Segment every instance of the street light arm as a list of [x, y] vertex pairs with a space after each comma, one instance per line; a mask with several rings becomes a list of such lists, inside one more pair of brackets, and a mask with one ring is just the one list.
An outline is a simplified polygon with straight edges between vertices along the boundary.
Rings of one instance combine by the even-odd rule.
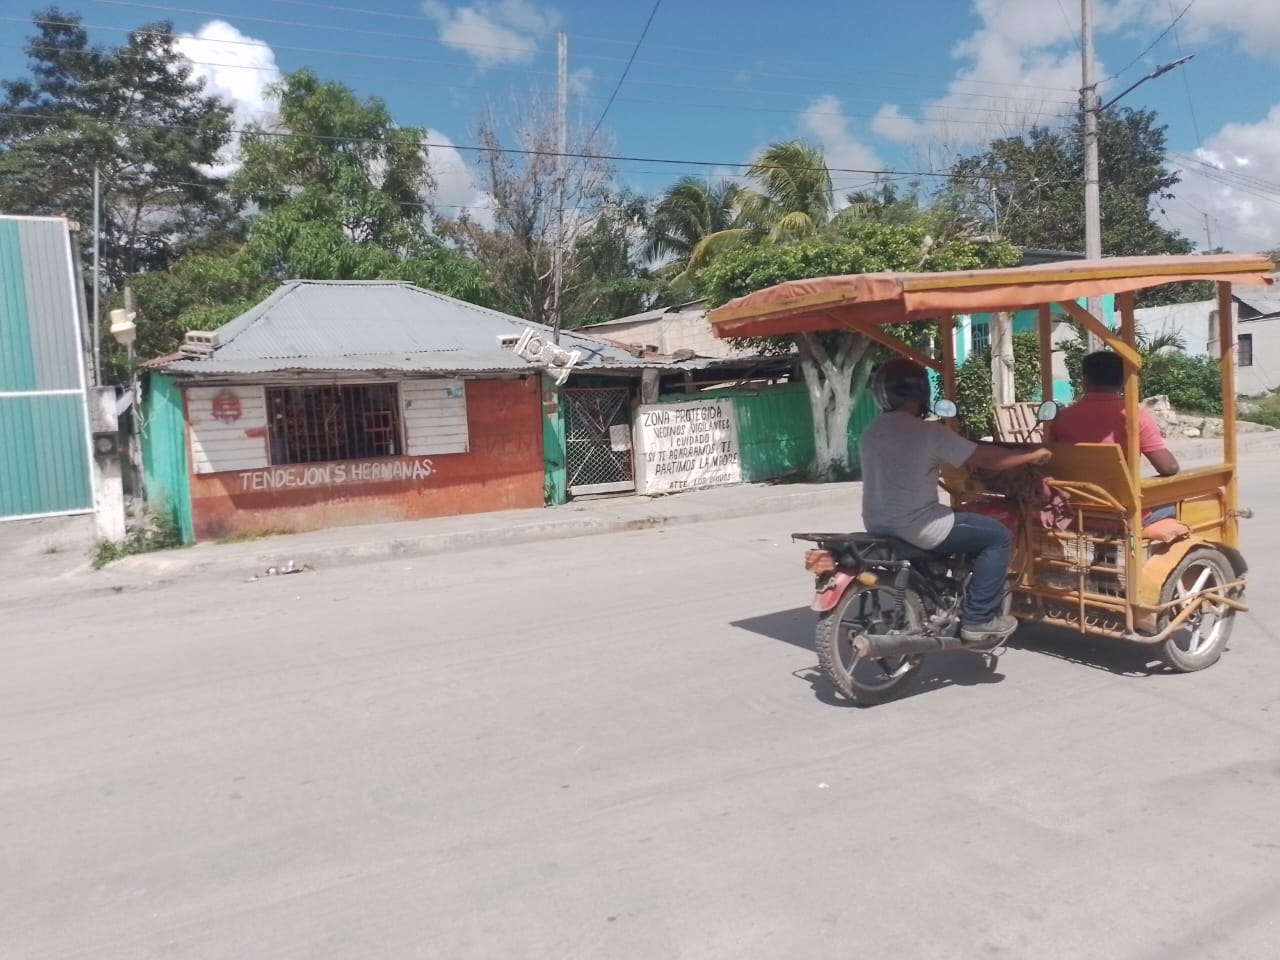
[[1194, 55], [1187, 55], [1175, 61], [1163, 65], [1134, 83], [1103, 105], [1096, 108], [1097, 112], [1100, 113], [1108, 109], [1146, 81], [1157, 78], [1163, 75], [1193, 59]]

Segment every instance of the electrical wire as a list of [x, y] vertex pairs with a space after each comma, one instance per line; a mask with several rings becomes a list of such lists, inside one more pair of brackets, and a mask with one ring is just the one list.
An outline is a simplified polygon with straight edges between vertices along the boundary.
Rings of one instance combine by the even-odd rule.
[[587, 139], [588, 143], [592, 142], [595, 136], [613, 104], [617, 95], [628, 75], [638, 53], [647, 35], [655, 17], [661, 5], [662, 0], [655, 0], [646, 22], [626, 64], [601, 114]]
[[[308, 0], [270, 0], [272, 2], [312, 9], [358, 14], [364, 17], [380, 17], [422, 22], [421, 15], [402, 14], [365, 8], [312, 2]], [[158, 4], [145, 4], [131, 0], [88, 0], [94, 3], [118, 6], [131, 6], [170, 12], [187, 12], [222, 18], [227, 15], [214, 11], [201, 11]], [[1030, 89], [1065, 93], [1077, 93], [1074, 89], [1024, 84], [1008, 81], [970, 79], [958, 82], [1018, 90]], [[698, 54], [697, 68], [726, 73], [740, 73], [741, 66], [719, 67], [705, 62], [709, 51], [656, 45], [649, 43], [648, 48]], [[495, 50], [528, 55], [528, 48], [468, 41], [449, 44], [460, 49]], [[236, 16], [237, 20], [252, 22], [256, 20], [340, 32], [350, 32], [347, 28], [324, 24], [271, 20], [250, 16]], [[831, 77], [813, 77], [799, 76], [793, 73], [777, 74], [753, 71], [754, 75], [770, 78], [831, 83]], [[570, 39], [601, 43], [631, 45], [634, 41], [570, 34]], [[689, 60], [675, 63], [637, 59], [635, 63], [667, 69], [690, 67]], [[604, 56], [597, 54], [578, 54], [578, 58], [622, 64], [628, 58]], [[876, 68], [876, 78], [886, 75], [916, 78], [919, 74], [905, 71], [893, 71]], [[843, 63], [836, 66], [841, 77], [847, 76], [848, 65]], [[921, 87], [904, 87], [900, 85], [884, 89], [907, 89], [922, 91]], [[963, 92], [965, 96], [981, 97], [994, 95]], [[93, 29], [128, 30], [124, 28], [98, 26]], [[805, 60], [806, 65], [815, 66], [813, 61]], [[256, 41], [237, 41], [245, 44]], [[394, 37], [405, 37], [397, 32]], [[408, 39], [427, 40], [420, 37]]]
[[[993, 107], [969, 107], [957, 105], [947, 109], [985, 114], [982, 119], [945, 116], [925, 118], [903, 116], [902, 119], [915, 123], [937, 122], [989, 128], [992, 124], [1002, 122], [1005, 117], [996, 115], [1008, 113]], [[791, 114], [797, 111], [794, 107], [765, 107], [754, 105], [715, 103], [702, 103], [682, 101], [681, 106], [685, 108], [713, 110], [718, 112], [775, 113]], [[258, 72], [274, 73], [280, 71], [277, 65], [256, 65], [200, 60], [184, 55], [184, 59], [196, 66], [249, 70]], [[822, 110], [810, 108], [803, 111], [807, 116], [874, 120], [878, 114]], [[63, 57], [77, 55], [90, 56], [91, 51], [66, 50], [51, 44], [34, 44], [34, 48]], [[703, 87], [712, 91], [780, 97], [803, 96], [776, 91], [752, 91]], [[624, 98], [620, 102], [651, 105], [669, 105], [671, 100], [650, 98]], [[665, 83], [661, 81], [637, 81], [643, 83], [685, 89], [690, 85]], [[531, 75], [549, 76], [546, 71], [522, 70]], [[585, 100], [600, 100], [604, 97], [587, 94], [579, 98]], [[12, 44], [0, 44], [8, 48], [27, 49], [26, 45]], [[1046, 113], [1039, 108], [1034, 114], [1037, 123]], [[1061, 101], [1044, 101], [1037, 106], [1043, 108]], [[1017, 105], [1017, 109], [1025, 113], [1030, 102]], [[388, 59], [383, 55], [369, 55], [375, 59]], [[1055, 119], [1062, 119], [1059, 114], [1049, 114]], [[226, 43], [241, 43], [246, 41], [228, 41]], [[361, 79], [381, 79], [366, 76]], [[1009, 110], [1015, 109], [1015, 105], [1010, 104]], [[420, 61], [438, 63], [441, 61]]]
[[[1190, 0], [1181, 12], [1177, 14], [1169, 25], [1139, 54], [1123, 68], [1110, 76], [1107, 81], [1114, 80], [1129, 70], [1138, 63], [1160, 43], [1169, 33], [1175, 29], [1178, 23], [1191, 9], [1195, 4], [1197, 0]], [[1170, 10], [1172, 13], [1172, 0], [1170, 0]]]
[[[247, 47], [325, 55], [336, 55], [359, 59], [406, 62], [465, 70], [473, 66], [468, 63], [430, 58], [412, 57], [267, 43], [256, 39], [238, 39], [223, 37], [193, 37], [200, 42]], [[681, 90], [694, 89], [757, 97], [763, 96], [812, 99], [810, 95], [776, 90], [751, 89], [742, 87], [710, 87], [701, 83], [643, 79], [632, 83]], [[406, 39], [430, 42], [430, 38], [407, 36], [403, 34], [249, 16], [236, 19], [294, 28], [324, 30], [344, 35], [363, 35], [382, 38]], [[138, 3], [131, 0], [93, 0], [93, 2], [146, 8], [167, 12], [180, 12], [208, 16], [220, 16], [216, 11]], [[494, 64], [489, 68], [507, 72], [548, 78], [554, 76], [554, 72], [504, 64]], [[998, 94], [959, 91], [959, 95], [970, 99], [1006, 102], [1019, 98], [1012, 93]], [[830, 84], [830, 78], [761, 73], [756, 73], [759, 77]], [[89, 29], [126, 33], [134, 32], [132, 28], [97, 24], [80, 24]], [[37, 25], [64, 26], [74, 25], [71, 21], [36, 19], [31, 21]], [[486, 44], [469, 43], [457, 45], [469, 48], [509, 50], [517, 49]], [[985, 112], [988, 108], [977, 106], [951, 105], [948, 109], [969, 112]], [[1076, 101], [1040, 97], [1040, 103], [1074, 106]], [[909, 90], [918, 93], [920, 88], [880, 84], [878, 88], [887, 91]], [[624, 62], [621, 58], [611, 58], [587, 54], [579, 55], [581, 59]], [[862, 98], [842, 96], [843, 101], [882, 103], [883, 99]], [[1021, 91], [1054, 89], [1007, 84]], [[263, 71], [272, 68], [233, 64], [227, 66]], [[78, 51], [65, 51], [47, 44], [36, 44], [37, 48], [51, 49], [70, 54]], [[0, 22], [25, 23], [21, 18], [0, 17]], [[25, 45], [13, 44], [18, 48], [25, 49]]]
[[[579, 159], [626, 163], [643, 163], [715, 169], [746, 169], [758, 165], [751, 162], [714, 161], [680, 158], [611, 154], [604, 154], [453, 143], [439, 143], [425, 139], [420, 142], [427, 149], [453, 149], [463, 152], [494, 153], [538, 157]], [[824, 167], [802, 168], [778, 165], [778, 169], [809, 171], [825, 170], [832, 174], [852, 174], [875, 177], [926, 177], [947, 180], [968, 180], [969, 176], [948, 172], [926, 171], [903, 171], [850, 167]], [[387, 139], [372, 137], [354, 137], [274, 131], [253, 127], [233, 127], [228, 130], [229, 134], [354, 144], [387, 144]], [[92, 118], [92, 122], [123, 128], [194, 132], [195, 128], [174, 124]], [[8, 111], [0, 111], [0, 118], [57, 121], [84, 119], [65, 115]], [[1084, 182], [1076, 180], [1044, 181], [1029, 179], [1009, 182], [1075, 184]]]

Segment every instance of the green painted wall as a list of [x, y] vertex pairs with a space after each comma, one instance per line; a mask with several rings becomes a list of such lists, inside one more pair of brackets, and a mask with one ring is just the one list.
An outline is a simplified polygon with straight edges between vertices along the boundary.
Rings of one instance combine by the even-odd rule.
[[92, 511], [94, 507], [86, 419], [79, 327], [80, 315], [71, 272], [68, 225], [62, 220], [0, 218], [0, 518]]
[[568, 501], [567, 483], [565, 426], [560, 389], [551, 378], [542, 377], [542, 427], [544, 462], [544, 488], [547, 505], [559, 505]]
[[141, 429], [144, 477], [148, 500], [152, 510], [167, 517], [180, 532], [183, 543], [194, 543], [194, 537], [188, 473], [188, 465], [181, 392], [172, 378], [152, 373], [148, 378]]
[[83, 400], [79, 394], [58, 396], [0, 397], [0, 518], [89, 511], [93, 502], [89, 478], [88, 450], [86, 445]]
[[662, 396], [659, 401], [667, 403], [706, 399], [732, 399], [736, 413], [739, 450], [745, 482], [761, 482], [796, 474], [808, 468], [816, 455], [807, 393], [802, 382], [751, 390], [712, 390], [690, 395], [672, 394]]
[[[802, 381], [748, 391], [730, 389], [701, 392], [695, 395], [664, 395], [660, 399], [664, 404], [706, 398], [728, 398], [734, 401], [738, 426], [738, 441], [745, 482], [764, 482], [802, 473], [811, 467], [816, 454], [813, 431], [813, 420], [807, 391]], [[851, 465], [857, 467], [859, 462], [857, 444], [862, 431], [878, 412], [870, 393], [866, 391], [855, 407], [849, 426], [848, 447]]]

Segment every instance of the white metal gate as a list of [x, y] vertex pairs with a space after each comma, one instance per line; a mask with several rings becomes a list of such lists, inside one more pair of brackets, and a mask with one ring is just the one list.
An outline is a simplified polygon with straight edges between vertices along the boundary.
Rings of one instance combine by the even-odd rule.
[[567, 487], [570, 494], [581, 494], [634, 491], [635, 484], [630, 425], [630, 389], [623, 388], [590, 388], [565, 390]]

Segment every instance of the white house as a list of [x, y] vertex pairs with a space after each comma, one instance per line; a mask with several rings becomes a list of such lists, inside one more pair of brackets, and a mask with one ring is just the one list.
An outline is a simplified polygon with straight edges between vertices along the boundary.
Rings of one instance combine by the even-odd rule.
[[[1280, 293], [1269, 288], [1241, 287], [1233, 295], [1237, 380], [1237, 391], [1242, 396], [1261, 396], [1280, 387]], [[1135, 314], [1138, 327], [1147, 335], [1174, 334], [1180, 337], [1188, 355], [1218, 357], [1220, 349], [1217, 334], [1217, 300], [1140, 309]]]

